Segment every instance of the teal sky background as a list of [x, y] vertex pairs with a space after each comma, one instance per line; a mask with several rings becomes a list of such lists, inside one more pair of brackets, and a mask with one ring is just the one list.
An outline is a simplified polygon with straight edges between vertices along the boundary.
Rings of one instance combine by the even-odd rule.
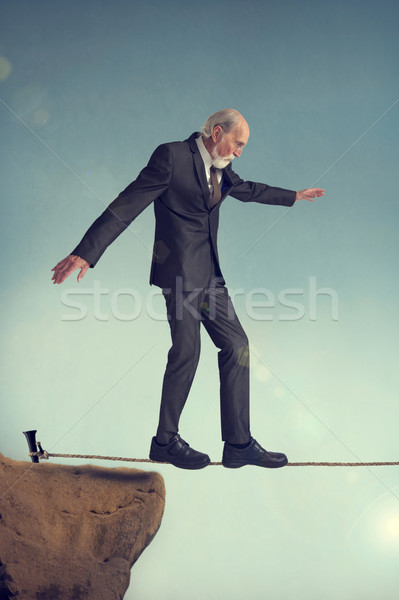
[[[146, 458], [157, 423], [161, 383], [170, 341], [159, 290], [148, 285], [154, 227], [154, 215], [150, 206], [109, 249], [78, 285], [75, 274], [61, 286], [52, 286], [50, 269], [73, 249], [93, 220], [135, 178], [159, 143], [187, 138], [214, 111], [231, 106], [244, 113], [252, 130], [248, 146], [232, 167], [244, 178], [296, 190], [319, 185], [327, 194], [313, 203], [301, 201], [291, 209], [225, 200], [221, 212], [219, 243], [222, 270], [251, 343], [251, 411], [253, 435], [268, 449], [286, 452], [290, 461], [399, 461], [398, 425], [398, 196], [397, 187], [399, 103], [398, 3], [393, 1], [212, 1], [21, 1], [1, 0], [0, 9], [1, 252], [2, 368], [1, 453], [17, 460], [28, 460], [23, 430], [34, 428], [47, 451]], [[249, 467], [234, 471], [212, 466], [200, 472], [186, 472], [167, 465], [156, 467], [166, 480], [166, 511], [159, 532], [134, 567], [126, 600], [243, 600], [355, 600], [396, 599], [399, 582], [399, 467], [349, 468], [288, 467], [275, 472]], [[221, 460], [217, 352], [204, 334], [200, 366], [181, 421], [181, 437], [216, 461]], [[108, 467], [123, 464], [97, 462]]]

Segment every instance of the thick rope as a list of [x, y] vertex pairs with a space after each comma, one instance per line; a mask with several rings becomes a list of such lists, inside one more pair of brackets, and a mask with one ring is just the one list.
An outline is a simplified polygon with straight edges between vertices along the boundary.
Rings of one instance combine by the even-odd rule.
[[[47, 459], [52, 457], [65, 458], [77, 458], [81, 459], [118, 461], [127, 462], [149, 463], [160, 464], [169, 464], [167, 463], [160, 463], [147, 459], [128, 458], [122, 457], [117, 457], [94, 455], [66, 454], [55, 454], [44, 451], [42, 452], [30, 452], [28, 456], [36, 456], [42, 459]], [[298, 467], [299, 466], [317, 466], [340, 467], [378, 466], [399, 466], [399, 461], [395, 462], [288, 462], [286, 466]], [[223, 462], [211, 462], [209, 466], [221, 466]]]

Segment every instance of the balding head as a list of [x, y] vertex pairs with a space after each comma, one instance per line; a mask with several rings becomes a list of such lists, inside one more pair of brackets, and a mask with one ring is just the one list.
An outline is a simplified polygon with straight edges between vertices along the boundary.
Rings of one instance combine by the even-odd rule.
[[212, 158], [213, 165], [218, 168], [224, 168], [236, 157], [241, 156], [242, 149], [246, 146], [249, 136], [249, 127], [243, 116], [237, 111], [233, 109], [225, 109], [212, 114], [206, 121], [202, 129], [203, 135], [203, 143]]
[[222, 128], [225, 133], [228, 133], [238, 126], [242, 129], [245, 134], [249, 137], [249, 127], [243, 116], [235, 109], [223, 109], [209, 116], [205, 122], [201, 130], [204, 138], [206, 139], [211, 137], [214, 127], [218, 125]]

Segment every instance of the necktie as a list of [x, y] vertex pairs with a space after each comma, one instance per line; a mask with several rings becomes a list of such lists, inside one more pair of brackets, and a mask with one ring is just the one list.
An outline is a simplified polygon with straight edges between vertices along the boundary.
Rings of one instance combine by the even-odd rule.
[[217, 174], [217, 170], [214, 166], [210, 166], [210, 174], [211, 182], [213, 189], [213, 194], [212, 194], [210, 206], [212, 207], [216, 205], [221, 199], [221, 190], [220, 185], [218, 181]]

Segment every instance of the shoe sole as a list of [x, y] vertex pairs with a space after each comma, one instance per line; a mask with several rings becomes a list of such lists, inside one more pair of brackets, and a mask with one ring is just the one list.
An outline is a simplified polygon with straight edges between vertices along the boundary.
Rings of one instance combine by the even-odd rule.
[[189, 465], [185, 464], [179, 464], [174, 462], [162, 460], [156, 458], [152, 458], [150, 454], [150, 460], [162, 464], [170, 464], [178, 468], [189, 470], [198, 470], [204, 468], [210, 464], [210, 459], [203, 463], [193, 464]]
[[234, 469], [243, 467], [244, 466], [256, 466], [266, 468], [279, 468], [283, 467], [287, 465], [288, 461], [281, 464], [274, 464], [266, 465], [250, 463], [232, 462], [228, 463], [222, 462], [223, 467], [228, 468]]

